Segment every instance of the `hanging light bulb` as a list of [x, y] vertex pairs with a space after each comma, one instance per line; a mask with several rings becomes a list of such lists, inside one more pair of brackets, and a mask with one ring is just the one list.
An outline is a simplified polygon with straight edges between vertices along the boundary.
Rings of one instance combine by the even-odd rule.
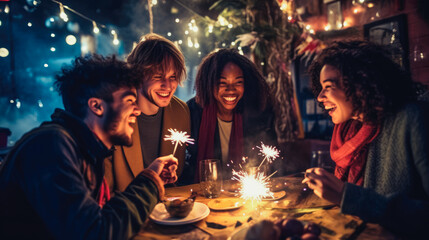
[[327, 24], [324, 28], [325, 31], [329, 31], [331, 28], [330, 24]]
[[118, 45], [120, 43], [116, 35], [115, 36], [113, 40], [113, 44], [115, 45]]
[[94, 21], [92, 21], [93, 27], [93, 32], [96, 34], [98, 34], [100, 30], [99, 29], [97, 26], [96, 22]]
[[8, 6], [7, 3], [4, 9], [4, 11], [7, 15], [10, 11], [9, 4]]
[[60, 10], [60, 14], [59, 15], [61, 19], [63, 19], [64, 22], [67, 22], [68, 21], [68, 17], [64, 10], [64, 7], [62, 3], [59, 3]]
[[280, 10], [284, 11], [282, 12], [287, 12], [288, 8], [288, 4], [287, 1], [282, 1], [280, 5]]
[[111, 30], [111, 34], [113, 35], [113, 43], [114, 45], [118, 45], [119, 43], [118, 37], [116, 31], [115, 30]]
[[228, 25], [228, 21], [222, 16], [219, 16], [218, 19], [218, 21], [221, 26], [225, 26]]
[[22, 105], [19, 99], [17, 98], [15, 102], [16, 102], [16, 108], [20, 109]]
[[188, 36], [187, 40], [188, 44], [189, 47], [193, 47], [193, 43], [190, 36], [189, 38]]
[[244, 52], [243, 52], [241, 47], [238, 48], [240, 54], [243, 55], [244, 55]]

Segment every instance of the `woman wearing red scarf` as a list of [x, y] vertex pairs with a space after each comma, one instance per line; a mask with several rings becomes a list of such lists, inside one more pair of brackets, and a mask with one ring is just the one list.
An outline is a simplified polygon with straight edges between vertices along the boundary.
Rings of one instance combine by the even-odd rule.
[[233, 49], [222, 49], [211, 53], [203, 59], [198, 71], [195, 84], [196, 96], [187, 102], [191, 115], [191, 137], [195, 139], [196, 144], [188, 146], [188, 165], [190, 169], [188, 176], [190, 182], [198, 180], [198, 174], [197, 167], [200, 160], [212, 158], [221, 159], [224, 178], [230, 178], [233, 170], [241, 161], [243, 156], [250, 156], [258, 153], [250, 151], [262, 141], [266, 144], [276, 145], [276, 136], [273, 124], [273, 114], [271, 110], [270, 97], [266, 81], [253, 63]]
[[308, 169], [304, 181], [320, 197], [339, 205], [343, 213], [355, 215], [366, 221], [378, 223], [392, 231], [407, 237], [417, 237], [424, 233], [429, 223], [429, 143], [428, 108], [426, 103], [416, 101], [417, 97], [415, 85], [404, 71], [386, 55], [387, 53], [382, 47], [371, 43], [359, 41], [335, 42], [323, 51], [312, 64], [310, 68], [314, 91], [318, 100], [331, 117], [335, 125], [330, 148], [331, 156], [336, 163], [335, 175], [320, 168]]

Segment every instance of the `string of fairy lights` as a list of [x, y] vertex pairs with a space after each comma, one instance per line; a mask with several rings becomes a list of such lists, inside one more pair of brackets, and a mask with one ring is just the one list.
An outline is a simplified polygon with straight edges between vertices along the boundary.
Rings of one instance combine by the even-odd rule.
[[[57, 0], [47, 0], [58, 5], [59, 10], [58, 17], [65, 23], [69, 22], [69, 18], [68, 14], [72, 13], [88, 21], [92, 26], [92, 30], [94, 34], [99, 34], [101, 29], [107, 29], [111, 33], [113, 45], [119, 45], [120, 42], [117, 30], [111, 29], [105, 25], [100, 23]], [[188, 28], [183, 32], [184, 37], [175, 41], [176, 44], [181, 45], [183, 44], [190, 48], [200, 49], [200, 43], [198, 39], [198, 33], [200, 30], [194, 18], [191, 18], [188, 23]], [[233, 24], [229, 23], [228, 20], [221, 16], [219, 18], [208, 25], [207, 32], [208, 34], [213, 33], [214, 25], [225, 27], [228, 29], [233, 29]], [[75, 35], [71, 34], [66, 37], [65, 41], [69, 45], [73, 45], [77, 43], [77, 39]], [[8, 49], [4, 48], [0, 48], [0, 57], [7, 57], [9, 53]], [[200, 15], [179, 1], [175, 1], [186, 9], [196, 15]], [[87, 46], [82, 42], [82, 55], [88, 52]], [[33, 7], [37, 7], [42, 2], [39, 0], [32, 0]], [[158, 0], [150, 0], [150, 7], [154, 6], [158, 4]], [[230, 44], [222, 43], [222, 47], [234, 46], [236, 42], [231, 42]], [[57, 20], [57, 16], [53, 16], [48, 19], [52, 24]], [[10, 9], [7, 3], [4, 9], [4, 13], [9, 14]], [[176, 17], [175, 22], [177, 24], [182, 24], [184, 21]], [[27, 27], [32, 27], [33, 23], [31, 21], [27, 22]], [[167, 31], [167, 37], [172, 37], [172, 33]], [[49, 48], [52, 52], [57, 51], [55, 47]], [[52, 38], [56, 37], [55, 33], [49, 34]], [[45, 62], [44, 67], [49, 67]], [[199, 50], [198, 55], [203, 54]], [[0, 26], [3, 24], [0, 20]], [[205, 17], [199, 16], [203, 18]]]
[[[94, 20], [69, 7], [58, 1], [54, 0], [49, 0], [59, 5], [59, 9], [60, 11], [59, 16], [64, 22], [68, 22], [68, 17], [64, 9], [66, 9], [71, 12], [84, 19], [88, 21], [92, 24], [93, 28], [93, 32], [98, 35], [100, 32], [99, 26], [100, 27], [104, 29], [108, 29], [105, 25], [98, 23]], [[116, 31], [117, 30], [111, 29], [110, 32], [113, 37], [112, 43], [117, 46], [120, 42], [118, 38], [118, 35]]]
[[[100, 28], [108, 30], [112, 36], [112, 41], [113, 45], [119, 45], [120, 41], [118, 35], [117, 30], [110, 28], [103, 24], [97, 22], [93, 19], [64, 4], [61, 2], [54, 0], [48, 0], [53, 3], [58, 4], [59, 9], [59, 13], [58, 15], [61, 20], [66, 23], [69, 22], [69, 18], [66, 12], [66, 10], [78, 16], [83, 19], [87, 20], [92, 25], [94, 34], [100, 34]], [[67, 45], [73, 45], [77, 43], [77, 39], [74, 35], [70, 34], [65, 38]], [[8, 49], [4, 48], [0, 48], [0, 57], [8, 57], [9, 53]], [[10, 8], [9, 4], [6, 4], [2, 12], [6, 14], [10, 14]], [[33, 0], [31, 3], [33, 7], [37, 7], [42, 2], [39, 0]], [[47, 20], [52, 24], [56, 21], [56, 17], [52, 16]], [[33, 23], [31, 21], [27, 22], [27, 27], [32, 27]], [[82, 50], [83, 53], [88, 52], [83, 45]], [[56, 36], [54, 32], [49, 35], [53, 38]], [[52, 51], [57, 51], [53, 46], [49, 49]], [[0, 19], [0, 26], [2, 26], [2, 23]], [[47, 68], [46, 64], [43, 65]]]
[[[46, 21], [45, 26], [53, 25], [57, 21], [62, 21], [67, 24], [69, 20], [68, 14], [72, 13], [89, 22], [92, 26], [92, 30], [94, 34], [99, 34], [101, 29], [109, 30], [112, 37], [112, 44], [116, 46], [120, 44], [120, 41], [118, 35], [117, 30], [100, 23], [89, 17], [66, 5], [61, 2], [54, 0], [49, 0], [47, 1], [58, 5], [59, 11], [58, 16], [53, 16], [49, 17]], [[37, 7], [41, 4], [41, 0], [34, 0], [32, 1], [26, 1], [27, 5], [24, 5], [24, 9], [31, 13]], [[81, 54], [87, 54], [90, 50], [87, 41], [84, 41], [89, 39], [88, 36], [81, 36]], [[14, 96], [17, 94], [12, 92], [13, 97], [9, 99], [9, 103], [14, 105], [19, 110], [22, 106], [22, 102], [18, 96]], [[78, 40], [74, 34], [68, 34], [65, 38], [66, 43], [71, 46], [76, 44]], [[11, 6], [9, 2], [10, 1], [6, 1], [3, 9], [0, 9], [0, 13], [8, 15], [12, 14], [11, 11]], [[12, 54], [7, 47], [0, 46], [0, 57], [5, 58]], [[36, 106], [40, 108], [44, 107], [43, 101], [39, 98], [36, 102]], [[29, 28], [33, 27], [33, 21], [29, 21], [25, 23]], [[58, 51], [55, 46], [52, 46], [48, 49], [52, 52]], [[49, 68], [49, 63], [46, 62], [42, 63], [44, 68]], [[11, 80], [14, 81], [13, 67], [11, 67]], [[50, 34], [51, 39], [57, 36], [56, 35], [53, 30]], [[0, 27], [4, 24], [0, 19]], [[11, 59], [11, 66], [13, 65], [12, 63], [13, 59]], [[13, 49], [11, 43], [10, 49]], [[50, 91], [53, 91], [53, 88], [51, 87]]]
[[[58, 5], [58, 15], [48, 18], [47, 21], [53, 24], [57, 21], [62, 21], [65, 23], [69, 23], [69, 13], [73, 14], [85, 20], [92, 25], [92, 32], [95, 34], [99, 34], [102, 29], [109, 31], [112, 37], [112, 41], [113, 45], [119, 45], [120, 42], [117, 30], [102, 24], [57, 0], [47, 0], [47, 1]], [[178, 45], [184, 45], [190, 49], [196, 49], [198, 56], [202, 55], [200, 42], [198, 37], [200, 29], [194, 17], [199, 17], [204, 18], [181, 2], [182, 1], [174, 1], [195, 15], [197, 15], [187, 20], [175, 18], [174, 22], [181, 25], [187, 22], [187, 26], [184, 30], [182, 37], [177, 37], [174, 42]], [[222, 16], [219, 16], [217, 20], [212, 20], [208, 25], [206, 30], [208, 34], [212, 34], [215, 27], [223, 27], [226, 29], [231, 29], [235, 26]], [[88, 44], [84, 41], [85, 36], [81, 36], [80, 42], [81, 44], [81, 53], [84, 54], [90, 52]], [[66, 36], [65, 40], [68, 45], [75, 45], [78, 40], [74, 34], [70, 34]], [[10, 100], [10, 103], [15, 104], [16, 108], [21, 108], [22, 104], [18, 97]], [[9, 51], [5, 48], [0, 48], [0, 57], [6, 57], [9, 55]], [[41, 4], [42, 0], [31, 0], [32, 7], [36, 8]], [[228, 47], [236, 45], [234, 40], [230, 43], [222, 42], [221, 47]], [[156, 0], [148, 0], [149, 7], [156, 6], [159, 2]], [[4, 13], [9, 14], [11, 9], [7, 3], [4, 9]], [[42, 101], [38, 99], [37, 104], [41, 109], [44, 106]], [[58, 51], [57, 50], [56, 46], [52, 46], [48, 49], [52, 52]], [[33, 22], [29, 21], [26, 23], [29, 28], [33, 27]], [[52, 31], [49, 36], [54, 39], [57, 35]], [[44, 68], [48, 68], [50, 64], [46, 62], [42, 63]], [[167, 32], [167, 37], [173, 38], [172, 32]]]
[[[57, 0], [48, 0], [43, 3], [52, 3], [57, 5], [59, 10], [56, 15], [47, 18], [44, 25], [48, 28], [60, 21], [71, 24], [69, 17], [71, 13], [87, 21], [92, 27], [92, 31], [95, 35], [100, 34], [101, 31], [106, 32], [106, 29], [112, 35], [112, 45], [120, 45], [119, 35], [117, 30], [100, 23], [92, 18], [87, 16], [67, 5]], [[200, 48], [200, 44], [196, 35], [190, 36], [194, 33], [198, 33], [199, 29], [194, 19], [191, 19], [188, 25], [189, 27], [184, 33], [185, 37], [183, 41], [180, 39], [174, 42], [179, 45], [186, 44], [187, 47], [198, 49]], [[41, 6], [42, 0], [34, 0], [32, 1], [25, 1], [24, 7], [29, 13], [33, 12], [36, 8]], [[87, 36], [84, 35], [80, 36], [81, 54], [89, 53], [90, 50], [84, 39], [89, 37]], [[23, 105], [23, 104], [19, 97], [15, 96], [16, 94], [12, 93], [13, 97], [8, 101], [18, 109], [20, 109]], [[65, 38], [65, 42], [69, 45], [75, 45], [78, 41], [76, 34], [70, 33]], [[0, 9], [0, 13], [3, 13], [7, 15], [11, 15], [12, 2], [6, 1], [3, 9]], [[5, 47], [0, 46], [0, 57], [7, 57], [12, 53]], [[30, 20], [24, 22], [30, 29], [36, 25]], [[39, 98], [36, 104], [40, 109], [44, 107], [43, 101]], [[51, 45], [48, 51], [55, 52], [58, 50], [56, 46]], [[46, 68], [50, 67], [50, 63], [46, 62], [42, 62], [42, 68]], [[158, 0], [150, 0], [151, 7], [158, 4]], [[54, 30], [49, 33], [51, 38], [58, 37]], [[176, 17], [175, 22], [177, 24], [183, 24], [183, 21]], [[172, 37], [172, 33], [168, 31], [167, 36]], [[0, 27], [5, 23], [0, 21]], [[198, 50], [199, 57], [202, 53]], [[12, 67], [11, 69], [12, 73], [14, 70]], [[28, 11], [29, 7], [31, 11]]]
[[[235, 27], [233, 23], [220, 14], [215, 21], [200, 15], [180, 0], [173, 1], [193, 14], [193, 17], [180, 19], [179, 17], [174, 19], [174, 25], [182, 25], [183, 33], [175, 37], [171, 31], [167, 32], [166, 36], [171, 39], [175, 39], [174, 42], [178, 45], [186, 46], [187, 48], [196, 50], [198, 56], [202, 56], [201, 47], [201, 31], [205, 31], [206, 36], [214, 33], [215, 29], [223, 28], [227, 31]], [[46, 1], [57, 5], [59, 10], [56, 16], [49, 17], [47, 21], [53, 24], [57, 21], [61, 21], [65, 23], [69, 23], [69, 14], [73, 14], [87, 21], [92, 27], [92, 31], [94, 35], [107, 32], [111, 37], [112, 45], [117, 46], [121, 43], [118, 30], [110, 26], [104, 25], [57, 0], [46, 0]], [[322, 30], [327, 31], [335, 29], [339, 29], [353, 25], [352, 18], [345, 17], [335, 26], [328, 23], [321, 28], [298, 21], [302, 27], [304, 31], [313, 35], [318, 31]], [[277, 0], [280, 8], [288, 17], [289, 22], [297, 21], [296, 15], [295, 0]], [[371, 8], [375, 5], [369, 0], [353, 0], [353, 15], [358, 15], [367, 8]], [[90, 36], [80, 36], [81, 51], [82, 55], [88, 53], [92, 50], [88, 43]], [[74, 46], [77, 42], [76, 34], [70, 34], [65, 37], [66, 44]], [[27, 4], [31, 3], [35, 9], [41, 4], [42, 0], [26, 0]], [[6, 57], [10, 54], [8, 49], [0, 46], [0, 57]], [[199, 18], [204, 19], [205, 21], [209, 20], [204, 30], [200, 29], [201, 25], [195, 20]], [[221, 47], [234, 47], [237, 41], [227, 42], [225, 41], [220, 44]], [[148, 0], [148, 5], [150, 9], [158, 4], [158, 0]], [[6, 14], [10, 14], [10, 6], [6, 4], [2, 12]], [[21, 104], [18, 100], [11, 100], [19, 109]], [[53, 52], [57, 51], [56, 46], [50, 46], [49, 50]], [[30, 21], [26, 23], [28, 27], [32, 27], [33, 23]], [[55, 38], [56, 34], [51, 31], [50, 37]], [[49, 63], [42, 63], [45, 68], [49, 67]], [[40, 99], [38, 106], [43, 108], [43, 104]], [[171, 5], [172, 12], [174, 11], [178, 12], [177, 8], [173, 10], [175, 7]], [[0, 21], [0, 27], [4, 24]], [[241, 51], [239, 45], [237, 50]]]

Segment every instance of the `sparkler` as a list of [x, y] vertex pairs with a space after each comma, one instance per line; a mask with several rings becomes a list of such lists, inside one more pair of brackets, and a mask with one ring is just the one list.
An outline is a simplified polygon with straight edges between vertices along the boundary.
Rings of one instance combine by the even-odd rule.
[[269, 189], [269, 183], [270, 185], [269, 179], [274, 173], [268, 177], [263, 174], [258, 172], [255, 174], [249, 174], [243, 170], [239, 171], [233, 170], [233, 175], [232, 180], [237, 180], [241, 183], [241, 187], [239, 190], [241, 197], [246, 200], [248, 199], [260, 201], [262, 198], [273, 197], [273, 193]]
[[263, 161], [261, 163], [258, 167], [258, 169], [261, 167], [265, 160], [267, 160], [268, 163], [271, 163], [275, 158], [279, 157], [279, 150], [277, 149], [273, 146], [269, 146], [265, 145], [261, 142], [261, 147], [258, 146], [256, 147], [260, 149], [260, 151], [259, 155], [263, 155], [264, 157]]
[[194, 139], [190, 138], [190, 135], [186, 134], [188, 133], [184, 131], [178, 131], [175, 129], [170, 128], [170, 129], [167, 130], [172, 134], [170, 135], [165, 135], [165, 136], [164, 140], [167, 141], [167, 140], [172, 141], [172, 144], [175, 144], [173, 155], [174, 156], [176, 150], [179, 143], [182, 146], [183, 143], [194, 144]]

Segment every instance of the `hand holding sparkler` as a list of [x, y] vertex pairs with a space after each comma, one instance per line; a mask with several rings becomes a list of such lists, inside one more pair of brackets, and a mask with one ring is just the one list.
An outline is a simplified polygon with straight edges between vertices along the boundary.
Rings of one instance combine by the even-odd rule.
[[160, 177], [164, 184], [173, 183], [178, 179], [176, 172], [178, 164], [178, 160], [172, 155], [166, 155], [168, 156], [163, 156], [156, 159], [148, 166], [148, 169], [150, 169], [160, 176]]
[[263, 155], [264, 157], [263, 161], [261, 163], [258, 167], [258, 169], [261, 167], [265, 160], [267, 160], [268, 163], [271, 163], [275, 158], [279, 157], [279, 153], [280, 151], [273, 146], [269, 146], [265, 145], [261, 142], [261, 147], [258, 146], [256, 147], [260, 149], [260, 151], [259, 155]]
[[194, 139], [190, 138], [190, 135], [186, 134], [188, 133], [184, 131], [178, 131], [175, 129], [170, 128], [170, 129], [167, 130], [172, 134], [170, 135], [165, 135], [164, 141], [165, 139], [165, 141], [169, 140], [172, 141], [172, 144], [175, 144], [173, 155], [174, 157], [175, 152], [179, 143], [182, 147], [183, 142], [184, 143], [194, 144]]

